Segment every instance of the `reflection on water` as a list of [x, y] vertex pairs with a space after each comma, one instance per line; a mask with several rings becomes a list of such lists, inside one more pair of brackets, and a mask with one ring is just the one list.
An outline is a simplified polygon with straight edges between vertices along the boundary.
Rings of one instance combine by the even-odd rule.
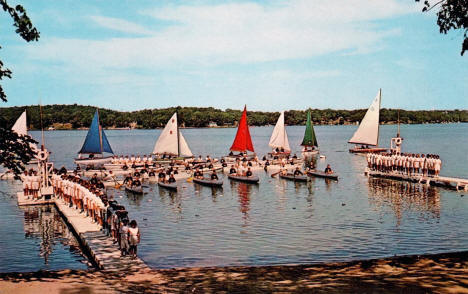
[[440, 192], [438, 188], [409, 182], [404, 182], [375, 178], [369, 178], [368, 184], [369, 190], [369, 199], [371, 204], [381, 211], [383, 206], [390, 206], [397, 220], [397, 227], [401, 224], [403, 217], [406, 212], [418, 212], [424, 217], [439, 219], [440, 217]]
[[[6, 199], [1, 199], [0, 209], [3, 213], [0, 214], [0, 234], [4, 237], [0, 239], [0, 272], [25, 271], [33, 271], [41, 269], [52, 270], [56, 270], [69, 268], [80, 269], [84, 269], [88, 268], [86, 258], [81, 255], [79, 244], [64, 222], [54, 206], [44, 206], [12, 207], [12, 211], [5, 211], [6, 205], [16, 205], [16, 202], [11, 202]], [[18, 213], [12, 214], [16, 209]]]

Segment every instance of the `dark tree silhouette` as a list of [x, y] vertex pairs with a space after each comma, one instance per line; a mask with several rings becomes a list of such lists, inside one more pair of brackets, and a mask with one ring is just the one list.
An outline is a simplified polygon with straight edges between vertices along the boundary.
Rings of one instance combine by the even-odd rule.
[[[26, 164], [34, 157], [35, 153], [31, 148], [30, 143], [37, 143], [29, 136], [20, 136], [9, 128], [7, 128], [7, 121], [0, 117], [0, 164], [13, 172], [17, 177], [24, 169]], [[36, 28], [33, 25], [24, 8], [20, 5], [13, 7], [8, 4], [6, 0], [0, 0], [0, 4], [3, 10], [9, 14], [13, 21], [13, 25], [16, 29], [15, 32], [21, 36], [27, 42], [38, 40], [40, 35]], [[12, 77], [12, 71], [4, 66], [3, 62], [0, 59], [0, 80]], [[7, 101], [7, 97], [2, 86], [0, 84], [0, 99], [5, 102]]]
[[[468, 0], [441, 0], [437, 2], [432, 4], [426, 0], [424, 3], [423, 12], [427, 12], [437, 7], [439, 10], [437, 13], [438, 18], [437, 20], [437, 24], [440, 30], [440, 33], [447, 34], [451, 30], [461, 30], [463, 33], [463, 40], [461, 53], [462, 57], [468, 49]], [[420, 0], [415, 0], [416, 2], [420, 2]]]

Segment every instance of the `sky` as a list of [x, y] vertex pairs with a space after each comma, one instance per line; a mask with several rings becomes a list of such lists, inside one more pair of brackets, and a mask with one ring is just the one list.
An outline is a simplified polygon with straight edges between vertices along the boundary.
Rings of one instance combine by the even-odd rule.
[[313, 108], [352, 109], [368, 107], [380, 88], [382, 88], [382, 107], [409, 109], [468, 109], [468, 55], [460, 56], [462, 32], [440, 35], [436, 22], [436, 11], [421, 13], [422, 4], [409, 0], [364, 0], [214, 1], [202, 0], [180, 1], [131, 1], [84, 1], [52, 1], [22, 0], [8, 2], [22, 4], [41, 34], [39, 41], [28, 43], [15, 34], [11, 19], [4, 13], [0, 16], [1, 38], [0, 58], [13, 72], [13, 79], [1, 81], [10, 100], [0, 106], [13, 106], [37, 104], [84, 104], [124, 111], [179, 106], [191, 106], [240, 109], [246, 104], [249, 110], [270, 111]]

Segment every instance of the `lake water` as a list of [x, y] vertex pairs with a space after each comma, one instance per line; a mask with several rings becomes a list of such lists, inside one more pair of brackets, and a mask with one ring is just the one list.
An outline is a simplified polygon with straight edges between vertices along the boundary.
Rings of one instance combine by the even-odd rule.
[[[142, 242], [139, 247], [139, 256], [152, 267], [162, 268], [194, 266], [255, 265], [338, 261], [381, 257], [397, 255], [431, 253], [464, 250], [468, 249], [468, 197], [460, 197], [464, 193], [396, 181], [366, 178], [363, 174], [366, 165], [365, 157], [349, 154], [347, 141], [357, 126], [316, 126], [315, 129], [322, 154], [327, 158], [318, 162], [321, 169], [329, 162], [340, 177], [339, 182], [328, 182], [322, 179], [313, 179], [308, 183], [294, 183], [272, 178], [261, 172], [259, 186], [230, 182], [226, 177], [223, 189], [213, 189], [183, 182], [178, 193], [170, 193], [154, 185], [149, 193], [143, 196], [128, 195], [124, 192], [111, 189], [107, 192], [127, 207], [131, 219], [137, 220], [142, 233]], [[443, 161], [442, 175], [468, 177], [468, 124], [446, 124], [442, 125], [403, 125], [400, 130], [404, 138], [403, 151], [439, 154]], [[210, 155], [218, 157], [227, 154], [235, 134], [236, 129], [183, 129], [183, 133], [194, 154]], [[161, 130], [108, 130], [106, 134], [116, 154], [150, 154]], [[58, 168], [63, 165], [73, 169], [73, 160], [86, 135], [86, 131], [54, 131], [45, 133], [46, 143]], [[268, 143], [273, 127], [255, 127], [250, 130], [257, 154], [262, 155], [269, 151]], [[5, 246], [24, 246], [24, 227], [16, 226], [0, 226], [0, 235], [16, 236], [4, 241]], [[23, 212], [14, 205], [0, 206], [2, 222], [11, 217], [11, 222], [24, 222]], [[287, 130], [293, 152], [298, 152], [305, 127], [291, 126]], [[391, 138], [396, 132], [396, 126], [381, 126], [380, 146], [388, 146]], [[73, 267], [81, 264], [72, 253], [64, 267]], [[0, 185], [0, 190], [7, 193], [17, 188], [7, 181]], [[9, 257], [0, 253], [0, 268], [8, 267]], [[38, 255], [38, 251], [23, 251], [25, 258]], [[31, 270], [40, 267], [41, 261], [29, 264]], [[40, 132], [31, 132], [35, 138], [40, 139]], [[12, 215], [5, 216], [6, 209], [14, 211]]]

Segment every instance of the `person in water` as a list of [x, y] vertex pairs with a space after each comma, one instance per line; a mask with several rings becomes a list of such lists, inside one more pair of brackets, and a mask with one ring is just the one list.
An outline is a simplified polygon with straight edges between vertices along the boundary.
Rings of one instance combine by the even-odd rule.
[[332, 174], [333, 173], [333, 169], [332, 171], [330, 164], [327, 164], [327, 167], [326, 167], [324, 172], [327, 174]]
[[211, 176], [211, 180], [218, 180], [219, 179], [217, 175], [215, 170], [213, 168]]
[[300, 167], [296, 167], [295, 171], [294, 172], [294, 176], [299, 176], [303, 175], [303, 172], [298, 168]]
[[251, 170], [250, 167], [249, 167], [245, 175], [248, 177], [251, 177], [253, 175]]

